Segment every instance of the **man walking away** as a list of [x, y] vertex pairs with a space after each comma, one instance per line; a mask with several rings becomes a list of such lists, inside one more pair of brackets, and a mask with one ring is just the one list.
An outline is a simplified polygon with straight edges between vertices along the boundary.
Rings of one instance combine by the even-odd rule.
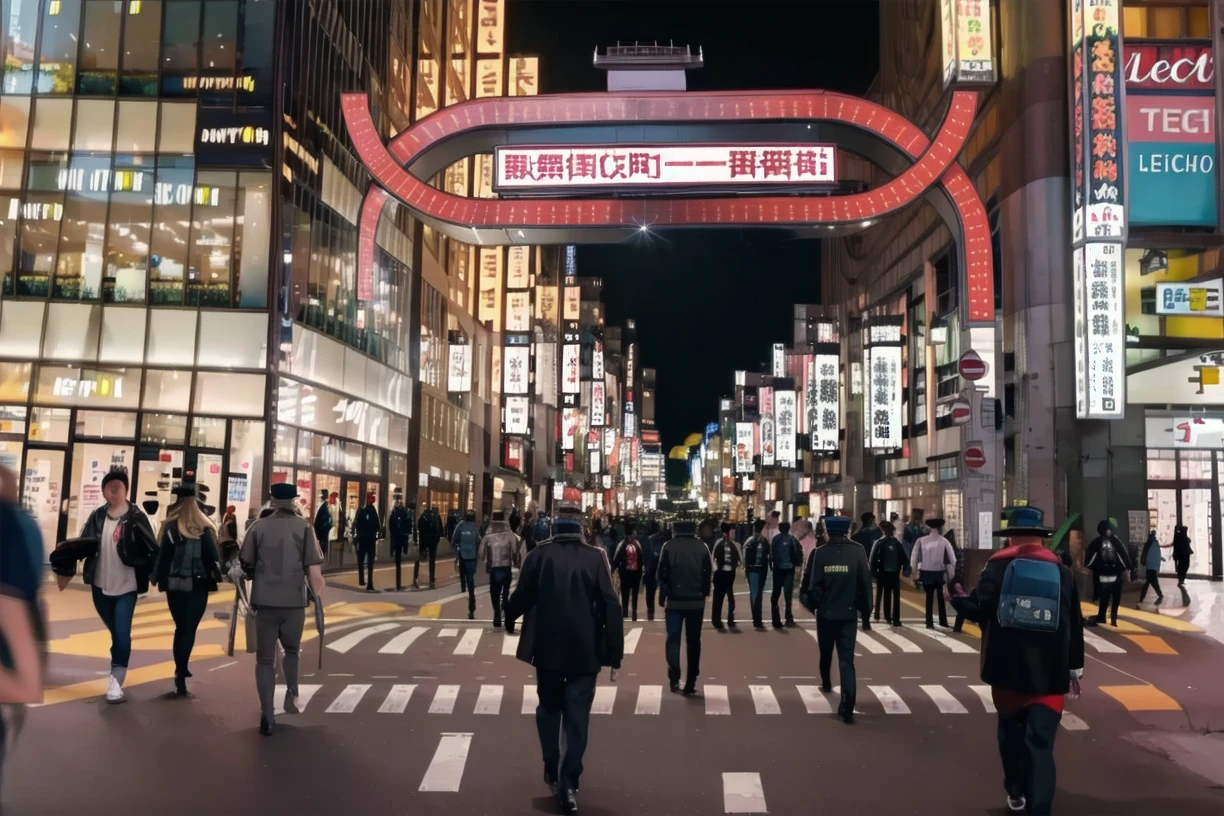
[[911, 555], [911, 568], [914, 574], [919, 575], [919, 580], [926, 593], [926, 628], [934, 630], [933, 615], [935, 603], [938, 602], [939, 626], [948, 628], [946, 606], [943, 591], [944, 584], [953, 576], [956, 562], [956, 555], [950, 544], [942, 534], [944, 520], [936, 518], [926, 522], [931, 532], [916, 541]]
[[815, 614], [820, 658], [819, 666], [823, 692], [832, 691], [831, 668], [833, 650], [837, 651], [841, 692], [838, 716], [847, 724], [852, 724], [856, 697], [856, 678], [854, 660], [857, 619], [868, 615], [871, 609], [871, 581], [866, 553], [861, 546], [847, 538], [851, 522], [846, 517], [830, 517], [825, 522], [830, 538], [829, 543], [814, 552], [808, 561], [801, 586], [801, 602]]
[[920, 508], [914, 508], [911, 513], [911, 519], [904, 529], [902, 539], [907, 561], [911, 559], [914, 546], [916, 543], [925, 533], [923, 522], [924, 514], [924, 510]]
[[1160, 547], [1155, 531], [1151, 531], [1140, 556], [1145, 569], [1145, 582], [1140, 592], [1138, 606], [1142, 605], [1149, 587], [1155, 590], [1156, 595], [1155, 606], [1159, 606], [1163, 600], [1163, 593], [1159, 584], [1159, 573], [1163, 558]]
[[255, 521], [247, 532], [242, 545], [241, 560], [252, 579], [251, 604], [256, 613], [256, 684], [261, 707], [260, 734], [271, 736], [275, 724], [274, 707], [276, 642], [280, 642], [284, 652], [282, 663], [286, 688], [284, 711], [297, 714], [299, 653], [308, 599], [306, 588], [307, 579], [317, 598], [325, 585], [321, 569], [322, 555], [311, 524], [299, 517], [295, 508], [296, 487], [288, 482], [271, 486], [270, 514]]
[[[1185, 526], [1177, 525], [1174, 533], [1172, 553], [1177, 579], [1178, 588], [1183, 590], [1183, 598], [1187, 597], [1184, 588], [1185, 579], [1189, 571], [1191, 556], [1193, 552], [1190, 539]], [[1188, 599], [1183, 602], [1188, 603]]]
[[621, 603], [623, 615], [637, 622], [638, 595], [641, 582], [644, 559], [644, 552], [635, 528], [628, 526], [626, 539], [618, 545], [612, 565], [619, 577]]
[[750, 605], [754, 629], [765, 630], [762, 618], [763, 587], [771, 567], [770, 542], [763, 534], [766, 524], [763, 519], [757, 519], [754, 523], [755, 534], [750, 537], [744, 546], [744, 567], [750, 595]]
[[423, 511], [417, 523], [417, 534], [418, 548], [413, 570], [413, 589], [420, 589], [419, 577], [421, 561], [423, 557], [428, 559], [429, 579], [428, 585], [429, 589], [435, 589], [435, 562], [437, 547], [443, 532], [441, 521], [436, 508], [430, 507]]
[[314, 517], [313, 527], [321, 550], [326, 556], [331, 531], [334, 525], [332, 514], [328, 499], [328, 489], [320, 489], [319, 504]]
[[686, 696], [698, 695], [696, 684], [699, 673], [701, 649], [701, 628], [704, 615], [705, 599], [710, 595], [713, 566], [709, 550], [696, 536], [696, 523], [689, 521], [676, 521], [673, 526], [674, 537], [663, 547], [658, 568], [660, 603], [665, 609], [666, 635], [666, 655], [670, 688], [673, 693], [680, 692], [680, 636], [683, 627], [687, 649], [686, 681], [682, 691]]
[[[517, 618], [525, 617], [516, 656], [535, 667], [538, 699], [536, 722], [543, 757], [545, 783], [556, 793], [564, 813], [577, 813], [576, 793], [582, 771], [597, 676], [604, 665], [618, 671], [623, 656], [624, 636], [622, 613], [612, 585], [608, 560], [601, 549], [584, 543], [577, 508], [569, 508], [553, 522], [551, 544], [532, 550], [524, 560], [519, 582], [505, 607], [506, 631], [512, 631]], [[566, 753], [561, 757], [559, 735], [564, 728]]]
[[469, 597], [469, 610], [468, 619], [473, 621], [476, 604], [475, 585], [475, 573], [481, 539], [481, 535], [476, 525], [474, 511], [468, 511], [464, 520], [455, 528], [451, 541], [455, 554], [455, 564], [461, 575], [461, 587], [465, 588]]
[[881, 618], [881, 606], [883, 606], [884, 621], [890, 625], [898, 627], [902, 625], [900, 617], [900, 578], [903, 571], [908, 573], [909, 569], [901, 542], [896, 538], [894, 525], [890, 522], [881, 523], [882, 536], [872, 545], [869, 561], [876, 584], [876, 592], [874, 618], [878, 623]]
[[482, 540], [480, 546], [490, 579], [490, 594], [492, 602], [495, 628], [500, 628], [502, 624], [502, 612], [504, 604], [508, 600], [512, 575], [512, 568], [520, 563], [521, 553], [519, 539], [504, 519], [504, 512], [494, 512], [488, 534]]
[[1114, 533], [1112, 521], [1103, 519], [1098, 525], [1098, 536], [1090, 543], [1085, 555], [1085, 566], [1093, 571], [1100, 585], [1099, 608], [1095, 621], [1096, 625], [1105, 624], [1107, 609], [1110, 613], [1110, 624], [1117, 627], [1117, 613], [1121, 598], [1125, 576], [1134, 569], [1126, 548]]
[[655, 600], [657, 584], [657, 572], [660, 554], [668, 538], [666, 531], [662, 530], [658, 522], [652, 519], [649, 526], [650, 533], [645, 542], [644, 551], [644, 559], [643, 582], [646, 594], [647, 621], [655, 620]]
[[1054, 743], [1063, 709], [1064, 695], [1078, 696], [1084, 665], [1083, 622], [1074, 574], [1042, 542], [1053, 534], [1051, 529], [1039, 526], [1042, 518], [1025, 507], [1014, 511], [1007, 528], [993, 534], [1008, 539], [1009, 546], [992, 554], [972, 594], [954, 599], [954, 604], [982, 627], [981, 679], [992, 688], [992, 699], [998, 713], [998, 740], [1008, 809], [1043, 816], [1051, 813], [1056, 781]]
[[779, 534], [772, 539], [770, 548], [773, 566], [773, 587], [771, 601], [772, 621], [774, 628], [782, 628], [783, 623], [779, 613], [778, 602], [780, 594], [784, 594], [785, 608], [785, 626], [794, 627], [792, 600], [795, 570], [802, 565], [802, 548], [798, 540], [791, 536], [789, 523], [783, 521], [779, 526]]
[[861, 527], [858, 532], [851, 536], [852, 540], [864, 548], [864, 553], [870, 553], [872, 546], [881, 537], [881, 527], [876, 525], [876, 518], [874, 513], [866, 512], [861, 515]]
[[735, 615], [735, 600], [733, 588], [737, 570], [742, 560], [738, 547], [732, 536], [732, 525], [724, 522], [721, 526], [722, 534], [715, 543], [712, 556], [714, 561], [712, 623], [716, 630], [724, 631], [722, 620], [722, 606], [725, 597], [728, 607], [727, 626], [736, 630]]
[[[377, 541], [381, 531], [381, 521], [375, 504], [376, 496], [372, 491], [366, 495], [366, 505], [359, 510], [353, 523], [354, 539], [357, 552], [359, 584], [366, 587], [368, 592], [376, 591], [373, 582], [375, 556]], [[363, 563], [368, 565], [368, 571], [363, 574]]]

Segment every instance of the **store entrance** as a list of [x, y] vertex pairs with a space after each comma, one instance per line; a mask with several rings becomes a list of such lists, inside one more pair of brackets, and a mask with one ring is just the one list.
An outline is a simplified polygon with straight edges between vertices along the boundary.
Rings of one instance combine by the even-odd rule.
[[1148, 449], [1147, 490], [1150, 525], [1165, 548], [1166, 558], [1162, 568], [1169, 574], [1173, 574], [1173, 563], [1169, 556], [1176, 525], [1185, 525], [1193, 550], [1189, 572], [1192, 577], [1219, 579], [1224, 571], [1221, 555], [1221, 496], [1220, 481], [1224, 476], [1224, 451], [1185, 450], [1181, 451]]
[[26, 449], [25, 472], [22, 500], [23, 507], [33, 516], [42, 534], [42, 538], [48, 555], [58, 543], [66, 538], [66, 525], [67, 498], [64, 494], [66, 450], [59, 448], [45, 448], [32, 445]]

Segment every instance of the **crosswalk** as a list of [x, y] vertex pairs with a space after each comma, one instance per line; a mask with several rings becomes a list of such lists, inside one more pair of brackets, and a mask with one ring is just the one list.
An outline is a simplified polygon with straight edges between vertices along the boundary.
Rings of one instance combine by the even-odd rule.
[[[324, 714], [456, 715], [470, 713], [477, 716], [534, 715], [538, 702], [535, 684], [453, 684], [347, 683], [324, 692], [319, 684], [301, 685], [296, 703], [299, 713], [322, 709]], [[989, 686], [966, 683], [948, 684], [864, 684], [859, 689], [856, 712], [888, 716], [993, 714], [995, 710]], [[705, 684], [702, 699], [705, 715], [717, 717], [832, 714], [839, 704], [839, 688], [828, 694], [815, 684], [759, 683], [740, 686]], [[664, 686], [618, 684], [597, 685], [591, 712], [593, 716], [660, 716], [666, 707], [678, 712], [690, 704], [684, 698], [668, 694], [665, 706]], [[1087, 730], [1087, 723], [1067, 712], [1062, 723], [1069, 730]], [[285, 686], [276, 686], [275, 703], [277, 714], [284, 714]]]

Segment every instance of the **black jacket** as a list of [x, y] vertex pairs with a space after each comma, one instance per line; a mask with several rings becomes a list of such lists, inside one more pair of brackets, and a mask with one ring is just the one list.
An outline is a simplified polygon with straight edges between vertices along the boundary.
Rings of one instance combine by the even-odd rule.
[[430, 508], [423, 512], [417, 522], [417, 530], [419, 538], [419, 545], [428, 548], [435, 548], [443, 535], [444, 531], [440, 516], [435, 509]]
[[768, 572], [771, 566], [771, 546], [769, 540], [762, 535], [754, 535], [745, 543], [743, 558], [746, 573], [755, 573], [764, 574]]
[[526, 556], [516, 588], [504, 606], [508, 629], [519, 617], [525, 617], [516, 657], [540, 669], [568, 674], [597, 675], [603, 665], [619, 668], [623, 657], [624, 637], [621, 608], [612, 583], [609, 567], [604, 550], [584, 543], [579, 535], [559, 535], [539, 545]]
[[[1059, 557], [1038, 543], [1008, 547], [993, 554], [983, 571], [974, 590], [967, 598], [954, 600], [954, 607], [982, 626], [981, 677], [986, 684], [1021, 694], [1053, 695], [1069, 692], [1071, 672], [1084, 668], [1083, 624], [1077, 586], [1071, 570], [1062, 565]], [[1060, 563], [1061, 582], [1059, 629], [1053, 633], [1040, 633], [997, 625], [999, 598], [1007, 565], [1016, 557], [1028, 557]]]
[[612, 564], [613, 567], [619, 570], [626, 570], [628, 567], [628, 559], [627, 557], [629, 548], [636, 548], [637, 552], [637, 571], [640, 572], [644, 570], [645, 566], [645, 552], [643, 547], [638, 540], [631, 541], [627, 539], [618, 545], [616, 551]]
[[891, 574], [896, 574], [908, 568], [909, 563], [905, 555], [904, 548], [901, 542], [893, 536], [882, 536], [872, 546], [870, 550], [870, 563], [872, 575]]
[[[712, 554], [715, 574], [724, 573], [734, 576], [741, 563], [741, 557], [737, 544], [732, 540], [721, 536], [715, 544]], [[729, 566], [730, 570], [723, 569]]]
[[771, 560], [774, 569], [780, 569], [779, 565], [780, 561], [779, 556], [783, 547], [789, 548], [790, 568], [797, 570], [803, 568], [803, 551], [801, 543], [790, 533], [780, 533], [774, 537], [770, 547]]
[[678, 536], [668, 541], [661, 552], [657, 575], [660, 603], [669, 609], [680, 610], [704, 609], [705, 599], [710, 594], [713, 569], [713, 564], [710, 551], [700, 539], [689, 536]]
[[405, 543], [411, 536], [413, 525], [411, 512], [401, 504], [394, 507], [390, 514], [388, 524], [390, 536], [394, 543]]
[[872, 587], [866, 552], [859, 544], [841, 536], [833, 536], [826, 545], [815, 550], [808, 559], [803, 577], [801, 601], [821, 619], [836, 621], [856, 620], [871, 611]]
[[373, 504], [366, 504], [357, 513], [353, 525], [354, 538], [361, 543], [373, 543], [379, 536], [381, 529], [381, 522], [377, 510]]
[[863, 547], [865, 552], [870, 553], [872, 546], [883, 534], [880, 528], [872, 524], [871, 526], [860, 529], [858, 532], [851, 536], [851, 540]]
[[[168, 580], [177, 547], [182, 546], [184, 541], [175, 524], [174, 535], [170, 535], [170, 524], [162, 524], [158, 554], [151, 578], [161, 592], [166, 592], [168, 588]], [[218, 588], [217, 578], [220, 574], [219, 562], [220, 558], [219, 547], [215, 534], [210, 530], [206, 530], [201, 538], [201, 558], [204, 571], [202, 575], [192, 576], [197, 582], [197, 587], [203, 586], [209, 592], [215, 592]]]
[[1183, 564], [1187, 569], [1193, 552], [1190, 539], [1186, 533], [1185, 527], [1179, 526], [1176, 529], [1172, 544], [1172, 557], [1176, 568], [1180, 569]]
[[1098, 535], [1089, 545], [1085, 553], [1085, 567], [1089, 568], [1098, 576], [1120, 576], [1132, 571], [1134, 566], [1127, 547], [1116, 536], [1110, 535], [1109, 538], [1113, 545], [1116, 556], [1112, 564], [1107, 564], [1101, 554], [1102, 548], [1106, 537]]
[[[129, 502], [129, 509], [123, 520], [123, 534], [126, 539], [138, 535], [147, 536], [148, 542], [155, 544], [157, 539], [147, 515], [134, 504]], [[93, 512], [82, 527], [80, 538], [90, 538], [100, 540], [107, 515], [107, 506], [103, 505]], [[134, 566], [136, 577], [138, 594], [148, 593], [150, 571], [153, 565], [149, 564]], [[86, 557], [83, 569], [83, 581], [91, 586], [96, 574], [97, 554]], [[126, 548], [132, 543], [126, 540], [121, 545]]]

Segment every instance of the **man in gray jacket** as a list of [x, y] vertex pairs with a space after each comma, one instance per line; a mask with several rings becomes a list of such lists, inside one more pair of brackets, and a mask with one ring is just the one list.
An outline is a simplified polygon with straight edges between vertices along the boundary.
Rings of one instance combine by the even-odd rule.
[[713, 569], [710, 551], [696, 535], [696, 522], [678, 521], [673, 524], [674, 537], [664, 546], [660, 555], [657, 577], [661, 606], [665, 607], [666, 651], [670, 688], [673, 693], [680, 692], [680, 636], [683, 628], [687, 647], [686, 681], [683, 690], [684, 695], [694, 696], [699, 694], [696, 687], [701, 655], [701, 629], [704, 616], [705, 600], [710, 594]]
[[493, 627], [501, 628], [502, 610], [509, 597], [512, 568], [521, 564], [520, 540], [507, 523], [503, 512], [499, 511], [494, 513], [487, 533], [481, 541], [480, 548], [490, 579], [490, 589], [494, 618]]
[[284, 650], [283, 666], [286, 688], [284, 708], [287, 713], [297, 713], [299, 653], [308, 601], [306, 581], [318, 596], [325, 584], [321, 570], [322, 554], [312, 525], [299, 515], [295, 507], [296, 487], [285, 482], [271, 486], [270, 513], [254, 522], [247, 531], [241, 549], [241, 560], [252, 578], [251, 605], [256, 611], [256, 684], [261, 706], [260, 733], [269, 737], [274, 729], [275, 649], [278, 639]]

